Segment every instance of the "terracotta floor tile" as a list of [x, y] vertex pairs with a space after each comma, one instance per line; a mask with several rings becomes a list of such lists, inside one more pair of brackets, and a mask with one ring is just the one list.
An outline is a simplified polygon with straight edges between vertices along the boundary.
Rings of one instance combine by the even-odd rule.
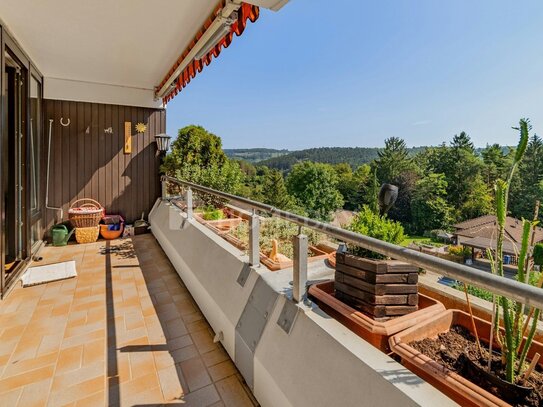
[[86, 365], [100, 361], [104, 361], [106, 357], [105, 343], [105, 339], [98, 339], [98, 340], [85, 344], [83, 348], [83, 365]]
[[183, 406], [192, 407], [205, 407], [210, 406], [216, 403], [221, 401], [219, 394], [216, 389], [214, 385], [209, 385], [198, 390], [187, 394], [183, 399], [186, 404]]
[[150, 351], [146, 351], [140, 352], [135, 351], [133, 352], [129, 352], [131, 375], [132, 379], [134, 379], [149, 373], [156, 370], [155, 361], [153, 356]]
[[193, 345], [187, 345], [189, 346], [175, 350], [176, 351], [171, 351], [171, 355], [176, 363], [184, 362], [185, 361], [199, 356], [198, 352], [195, 346]]
[[82, 364], [84, 345], [79, 345], [74, 347], [64, 349], [59, 352], [56, 370], [56, 374], [60, 374], [80, 368]]
[[229, 358], [228, 354], [221, 348], [223, 347], [218, 347], [218, 348], [214, 350], [203, 355], [202, 354], [202, 358], [206, 366], [209, 367], [225, 361], [230, 359]]
[[228, 360], [207, 368], [213, 382], [216, 382], [221, 380], [237, 373], [237, 370], [233, 363], [229, 360]]
[[44, 380], [36, 382], [31, 383], [25, 386], [19, 400], [19, 406], [44, 406], [46, 405], [52, 380], [49, 378]]
[[76, 407], [90, 407], [105, 406], [106, 404], [106, 396], [105, 391], [100, 391], [98, 392], [93, 394], [87, 397], [80, 399], [76, 402]]
[[51, 353], [34, 358], [21, 360], [11, 360], [10, 362], [6, 367], [2, 375], [2, 378], [6, 378], [12, 376], [40, 368], [53, 365], [57, 362], [57, 352]]
[[[98, 406], [114, 403], [125, 405], [181, 404], [191, 406], [223, 405], [217, 388], [211, 384], [212, 379], [220, 384], [225, 398], [234, 400], [241, 385], [237, 371], [220, 345], [214, 344], [210, 327], [177, 274], [152, 236], [146, 235], [134, 239], [134, 250], [130, 239], [111, 242], [112, 251], [104, 256], [105, 242], [85, 245], [70, 245], [61, 248], [47, 247], [43, 250], [44, 265], [75, 258], [78, 270], [77, 278], [26, 288], [16, 287], [0, 305], [0, 406], [35, 405], [66, 406]], [[234, 376], [238, 384], [224, 380]], [[112, 268], [106, 271], [106, 256]]]
[[50, 365], [30, 371], [16, 375], [0, 380], [0, 393], [6, 392], [11, 390], [31, 383], [40, 381], [52, 377], [54, 370], [54, 366]]
[[0, 405], [3, 406], [16, 406], [24, 388], [20, 387], [0, 394]]
[[178, 365], [173, 365], [158, 371], [158, 375], [161, 389], [163, 394], [164, 400], [169, 401], [180, 400], [184, 394], [188, 392], [188, 387], [185, 382], [181, 369]]
[[167, 346], [168, 350], [173, 351], [180, 349], [193, 344], [193, 343], [192, 339], [190, 335], [185, 335], [180, 337], [173, 339], [167, 341]]
[[217, 346], [213, 341], [213, 336], [209, 331], [205, 330], [200, 330], [202, 331], [197, 331], [191, 334], [192, 339], [199, 352], [203, 354], [214, 350]]
[[243, 387], [236, 377], [237, 376], [231, 376], [216, 383], [214, 383], [224, 403], [227, 407], [252, 407], [254, 406], [251, 400], [248, 396]]
[[212, 383], [211, 379], [206, 369], [204, 364], [200, 358], [194, 358], [180, 363], [181, 369], [186, 380], [190, 391], [194, 391], [206, 386]]

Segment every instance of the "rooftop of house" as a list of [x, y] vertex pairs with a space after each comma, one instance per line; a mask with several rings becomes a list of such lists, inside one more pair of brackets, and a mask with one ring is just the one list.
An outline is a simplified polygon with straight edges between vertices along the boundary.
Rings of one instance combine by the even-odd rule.
[[[480, 217], [468, 220], [454, 225], [455, 231], [454, 235], [470, 238], [481, 238], [489, 240], [495, 240], [497, 234], [496, 229], [496, 215], [486, 215]], [[508, 216], [506, 219], [505, 230], [506, 236], [506, 240], [516, 243], [521, 243], [522, 235], [522, 221]], [[540, 227], [536, 227], [535, 232], [535, 242], [539, 242], [543, 240], [543, 228]]]

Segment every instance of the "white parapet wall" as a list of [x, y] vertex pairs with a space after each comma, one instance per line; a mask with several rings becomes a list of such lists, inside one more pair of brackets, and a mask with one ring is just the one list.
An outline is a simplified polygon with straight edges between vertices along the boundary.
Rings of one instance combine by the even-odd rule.
[[[251, 268], [247, 266], [247, 256], [195, 220], [187, 220], [185, 214], [167, 201], [158, 201], [149, 217], [152, 231], [230, 356], [242, 373], [258, 401], [264, 406], [442, 406], [455, 405], [452, 401], [415, 375], [356, 335], [313, 305], [296, 305], [290, 300], [292, 271], [269, 272], [265, 267]], [[310, 267], [309, 278], [317, 278], [323, 274], [321, 266]], [[279, 325], [287, 319], [291, 325], [288, 330]]]

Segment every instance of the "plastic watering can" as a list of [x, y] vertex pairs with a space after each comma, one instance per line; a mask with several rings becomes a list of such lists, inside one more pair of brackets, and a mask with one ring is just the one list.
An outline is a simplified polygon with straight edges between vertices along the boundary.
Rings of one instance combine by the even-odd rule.
[[58, 247], [59, 246], [66, 246], [72, 234], [74, 233], [75, 229], [73, 229], [69, 232], [67, 227], [63, 224], [59, 224], [52, 227], [52, 237], [53, 245]]

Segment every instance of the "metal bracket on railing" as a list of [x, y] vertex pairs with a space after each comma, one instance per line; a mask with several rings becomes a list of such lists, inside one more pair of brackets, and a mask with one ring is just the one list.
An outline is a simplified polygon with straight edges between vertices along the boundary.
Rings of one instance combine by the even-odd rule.
[[187, 208], [186, 210], [187, 218], [189, 220], [193, 218], [193, 201], [192, 190], [189, 186], [186, 191], [186, 197], [185, 195]]
[[257, 213], [253, 209], [253, 212], [249, 219], [249, 263], [251, 266], [258, 267], [260, 264], [260, 248], [259, 244], [260, 224], [260, 219]]
[[307, 266], [308, 256], [308, 237], [300, 233], [293, 238], [294, 257], [293, 262], [293, 300], [297, 303], [302, 302], [306, 291], [307, 276], [308, 270]]

